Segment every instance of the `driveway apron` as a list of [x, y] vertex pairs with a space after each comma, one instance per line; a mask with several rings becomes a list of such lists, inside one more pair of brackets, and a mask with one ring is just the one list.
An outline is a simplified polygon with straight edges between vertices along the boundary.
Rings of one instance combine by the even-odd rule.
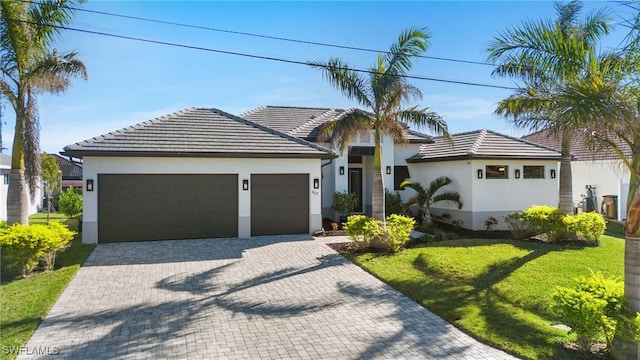
[[236, 239], [213, 239], [104, 244], [98, 245], [43, 321], [18, 358], [93, 359], [458, 359], [513, 359], [510, 355], [480, 343], [356, 266], [319, 241], [304, 235]]

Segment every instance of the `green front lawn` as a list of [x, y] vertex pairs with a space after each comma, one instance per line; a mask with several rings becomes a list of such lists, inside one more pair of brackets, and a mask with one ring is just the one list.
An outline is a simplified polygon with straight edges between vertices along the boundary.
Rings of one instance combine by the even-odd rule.
[[[15, 354], [7, 354], [6, 348], [24, 346], [36, 328], [92, 250], [95, 245], [86, 245], [81, 243], [81, 233], [73, 239], [71, 246], [57, 256], [55, 270], [42, 274], [38, 274], [25, 279], [16, 280], [0, 284], [0, 349], [4, 349], [0, 353], [0, 359], [13, 359]], [[78, 219], [69, 219], [61, 214], [51, 214], [51, 219], [67, 224], [71, 230], [77, 231], [78, 225]], [[39, 213], [30, 217], [30, 223], [46, 223], [46, 213]]]
[[474, 239], [454, 240], [419, 246], [394, 255], [377, 253], [344, 254], [356, 263], [427, 308], [478, 339], [524, 358], [539, 359], [573, 359], [577, 354], [563, 348], [562, 344], [572, 338], [565, 332], [551, 328], [559, 322], [548, 312], [552, 293], [556, 286], [572, 286], [575, 278], [582, 275], [589, 276], [591, 270], [602, 272], [606, 276], [612, 276], [621, 280], [623, 276], [624, 240], [603, 235], [600, 247], [582, 247], [545, 244], [525, 241]]

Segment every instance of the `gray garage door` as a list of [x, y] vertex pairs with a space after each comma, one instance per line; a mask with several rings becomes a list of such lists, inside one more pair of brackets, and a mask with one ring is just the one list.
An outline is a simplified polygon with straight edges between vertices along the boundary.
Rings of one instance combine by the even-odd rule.
[[309, 233], [309, 174], [261, 174], [251, 176], [251, 235], [300, 234]]
[[98, 242], [113, 242], [221, 237], [236, 237], [238, 225], [238, 175], [182, 174], [103, 174], [98, 176]]

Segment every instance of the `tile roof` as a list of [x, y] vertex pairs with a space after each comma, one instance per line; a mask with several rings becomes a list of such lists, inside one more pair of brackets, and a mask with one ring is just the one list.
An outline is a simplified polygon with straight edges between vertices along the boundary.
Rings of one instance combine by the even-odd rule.
[[[571, 135], [571, 153], [573, 157], [573, 160], [580, 161], [613, 160], [618, 160], [619, 158], [613, 151], [606, 149], [604, 150], [594, 151], [588, 147], [585, 138], [588, 134], [581, 130], [576, 130]], [[546, 129], [544, 130], [538, 131], [523, 137], [525, 140], [551, 148], [556, 149], [560, 152], [561, 146], [561, 139], [554, 135], [552, 131]], [[631, 159], [631, 149], [621, 141], [617, 144], [623, 149], [624, 155]]]
[[[337, 119], [347, 114], [351, 109], [346, 110], [329, 108], [297, 107], [279, 106], [262, 106], [239, 115], [241, 117], [246, 119], [302, 139], [315, 142], [323, 140], [318, 139], [318, 133], [319, 127], [329, 121]], [[406, 136], [409, 142], [414, 143], [427, 143], [432, 141], [433, 137], [413, 130], [407, 130]]]
[[444, 161], [466, 159], [559, 159], [561, 154], [554, 150], [543, 146], [488, 130], [482, 130], [462, 133], [452, 135], [453, 144], [447, 142], [444, 138], [440, 137], [434, 139], [434, 143], [421, 145], [418, 153], [407, 159], [407, 162], [425, 162]]
[[190, 108], [64, 147], [65, 154], [73, 156], [141, 156], [156, 157], [167, 156], [190, 157], [254, 157], [265, 158], [269, 157], [288, 158], [332, 158], [336, 155], [330, 150], [278, 131], [213, 108]]
[[57, 162], [62, 172], [62, 180], [81, 180], [83, 173], [83, 164], [72, 160], [72, 159], [56, 154], [51, 154]]

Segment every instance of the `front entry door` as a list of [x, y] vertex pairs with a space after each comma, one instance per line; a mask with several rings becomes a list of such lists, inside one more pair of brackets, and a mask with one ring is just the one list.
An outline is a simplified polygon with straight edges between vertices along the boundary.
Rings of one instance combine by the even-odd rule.
[[362, 168], [349, 168], [349, 183], [348, 185], [349, 189], [349, 193], [355, 193], [358, 199], [355, 211], [358, 212], [362, 212]]

